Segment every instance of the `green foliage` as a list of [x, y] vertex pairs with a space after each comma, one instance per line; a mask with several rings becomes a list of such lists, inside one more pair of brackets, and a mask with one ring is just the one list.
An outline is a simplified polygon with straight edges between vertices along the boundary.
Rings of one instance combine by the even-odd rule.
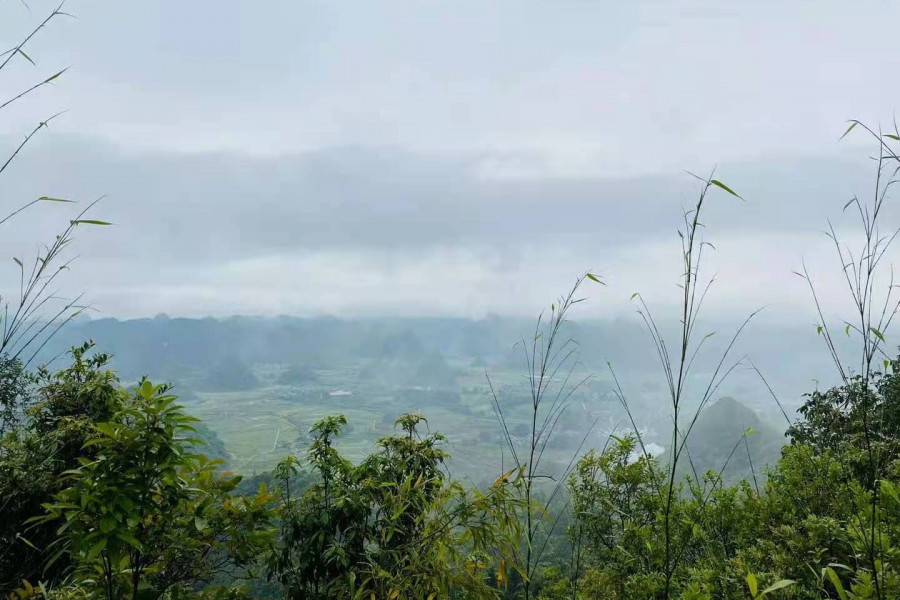
[[[899, 597], [900, 591], [900, 553], [895, 542], [900, 538], [900, 461], [895, 453], [886, 452], [898, 441], [895, 433], [885, 431], [890, 421], [886, 404], [893, 404], [900, 377], [894, 371], [874, 377], [871, 386], [872, 406], [886, 414], [876, 437], [884, 445], [884, 475], [879, 484], [873, 520], [869, 521], [874, 492], [865, 485], [865, 446], [860, 434], [861, 409], [852, 396], [861, 393], [858, 380], [827, 392], [811, 394], [800, 414], [804, 417], [791, 428], [794, 436], [759, 493], [748, 482], [726, 487], [717, 473], [709, 472], [699, 482], [689, 477], [677, 488], [671, 509], [672, 547], [679, 550], [670, 588], [676, 597], [735, 599], [781, 597], [798, 599]], [[577, 586], [582, 591], [591, 585], [598, 597], [619, 599], [664, 597], [665, 549], [662, 540], [663, 510], [667, 489], [655, 460], [636, 454], [636, 440], [625, 435], [601, 453], [591, 451], [580, 460], [568, 483], [576, 522], [568, 529], [584, 545], [587, 567]], [[866, 559], [873, 535], [880, 550], [877, 561], [878, 587]]]
[[29, 407], [33, 400], [31, 391], [32, 375], [26, 371], [21, 361], [3, 354], [0, 358], [0, 437], [19, 423], [24, 416], [25, 410]]
[[464, 590], [469, 598], [494, 598], [515, 565], [508, 562], [521, 534], [515, 511], [514, 490], [520, 481], [509, 473], [484, 492], [468, 489], [448, 479], [442, 468], [448, 456], [440, 447], [444, 440], [439, 434], [419, 435], [418, 427], [425, 419], [419, 415], [405, 414], [396, 421], [403, 433], [380, 439], [377, 451], [355, 466], [342, 457], [332, 445], [347, 420], [343, 416], [329, 417], [318, 422], [311, 431], [314, 437], [308, 452], [308, 462], [320, 479], [298, 497], [291, 486], [291, 476], [296, 473], [298, 460], [288, 456], [275, 471], [281, 481], [282, 525], [280, 542], [268, 561], [270, 576], [283, 584], [288, 598], [411, 598], [428, 600]]
[[[894, 360], [889, 363], [891, 369], [887, 372], [876, 372], [868, 379], [858, 376], [851, 377], [845, 385], [811, 393], [799, 411], [804, 419], [792, 425], [788, 430], [792, 443], [807, 445], [820, 452], [831, 450], [841, 450], [844, 460], [849, 459], [858, 477], [862, 478], [872, 468], [882, 473], [895, 458], [900, 438], [900, 378], [896, 375], [900, 370], [900, 362]], [[867, 437], [871, 445], [871, 454], [876, 463], [870, 466], [866, 441]]]
[[11, 405], [10, 414], [25, 414], [0, 441], [0, 496], [3, 510], [0, 519], [0, 590], [9, 591], [23, 579], [40, 577], [53, 582], [68, 565], [67, 560], [59, 561], [52, 569], [43, 569], [40, 550], [47, 547], [56, 539], [55, 527], [49, 524], [38, 524], [26, 529], [24, 524], [27, 519], [42, 514], [42, 504], [50, 501], [61, 489], [61, 476], [67, 470], [78, 467], [78, 459], [94, 457], [96, 450], [84, 445], [97, 435], [94, 423], [110, 419], [123, 406], [124, 398], [114, 373], [107, 369], [109, 354], [91, 353], [92, 343], [71, 349], [72, 364], [56, 373], [41, 368], [33, 378], [36, 388], [23, 393], [20, 378], [6, 379], [5, 383], [14, 385], [4, 393], [9, 399], [16, 393], [26, 400], [17, 405]]
[[200, 582], [208, 582], [223, 571], [237, 576], [254, 563], [273, 538], [271, 498], [264, 487], [253, 497], [232, 497], [240, 478], [216, 475], [216, 462], [187, 451], [195, 441], [188, 437], [195, 419], [184, 414], [166, 385], [155, 385], [144, 379], [111, 420], [94, 425], [97, 434], [84, 444], [84, 448], [94, 448], [97, 456], [78, 458], [79, 467], [65, 472], [68, 486], [57, 494], [54, 501], [45, 505], [48, 514], [31, 519], [36, 523], [57, 523], [59, 539], [49, 564], [64, 556], [69, 558], [83, 582], [95, 580], [95, 591], [109, 600], [184, 593]]

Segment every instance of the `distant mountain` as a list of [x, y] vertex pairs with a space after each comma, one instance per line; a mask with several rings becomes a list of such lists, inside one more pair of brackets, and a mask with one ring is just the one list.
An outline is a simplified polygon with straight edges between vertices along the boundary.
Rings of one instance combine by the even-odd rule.
[[[78, 320], [64, 327], [42, 350], [35, 364], [57, 359], [57, 365], [66, 361], [64, 351], [89, 339], [95, 340], [98, 350], [114, 354], [113, 364], [124, 380], [136, 380], [146, 373], [155, 381], [180, 381], [200, 388], [210, 371], [231, 356], [248, 366], [285, 364], [302, 365], [316, 371], [358, 367], [361, 382], [385, 382], [394, 385], [429, 385], [409, 383], [420, 367], [423, 375], [439, 381], [421, 364], [437, 353], [452, 364], [470, 364], [488, 372], [521, 371], [523, 364], [521, 341], [534, 336], [534, 322], [530, 319], [491, 317], [483, 319], [443, 318], [361, 318], [357, 319], [277, 317], [181, 318], [159, 315], [155, 318]], [[656, 418], [658, 396], [664, 392], [646, 384], [656, 379], [646, 377], [653, 354], [641, 322], [625, 319], [570, 322], [565, 325], [563, 336], [577, 341], [579, 363], [598, 376], [608, 371], [607, 363], [614, 366], [637, 410]], [[767, 358], [758, 364], [781, 398], [799, 398], [810, 389], [809, 379], [795, 377], [798, 371], [825, 383], [833, 371], [813, 329], [792, 329], [779, 324], [749, 329], [741, 335], [741, 351]], [[738, 394], [754, 407], [763, 407], [769, 396], [754, 374], [736, 373], [729, 380], [729, 390]], [[771, 347], [775, 337], [792, 339], [790, 359]], [[722, 342], [713, 336], [704, 348], [714, 356]], [[644, 387], [628, 386], [628, 379], [644, 383]], [[719, 323], [709, 322], [709, 329], [715, 329]], [[706, 367], [700, 360], [697, 370]]]
[[427, 387], [450, 388], [456, 386], [456, 373], [449, 365], [444, 357], [439, 352], [433, 352], [420, 362], [410, 383], [414, 385]]
[[229, 355], [216, 365], [209, 373], [207, 383], [207, 388], [217, 391], [246, 391], [258, 387], [259, 382], [249, 367], [239, 359]]
[[[765, 465], [775, 463], [779, 458], [784, 436], [772, 427], [762, 422], [755, 412], [731, 397], [722, 397], [702, 411], [690, 433], [686, 446], [688, 451], [679, 460], [679, 471], [683, 474], [692, 472], [691, 463], [701, 478], [707, 470], [722, 471], [724, 479], [729, 482], [751, 477], [753, 469], [759, 477], [765, 470]], [[747, 430], [753, 430], [747, 436], [746, 445], [740, 441]], [[722, 470], [727, 460], [727, 467]]]
[[314, 371], [305, 365], [299, 364], [292, 364], [279, 376], [278, 383], [285, 384], [300, 384], [313, 382], [317, 379]]

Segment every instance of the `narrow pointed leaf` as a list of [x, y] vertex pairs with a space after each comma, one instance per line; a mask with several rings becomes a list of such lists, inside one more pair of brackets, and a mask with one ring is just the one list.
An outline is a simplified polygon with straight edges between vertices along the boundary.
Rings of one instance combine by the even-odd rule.
[[740, 199], [744, 200], [743, 198], [729, 187], [720, 181], [713, 179], [710, 183], [722, 189], [732, 195]]
[[761, 596], [764, 596], [774, 591], [793, 585], [796, 581], [785, 579], [777, 582], [773, 584], [761, 592]]
[[112, 223], [104, 221], [88, 219], [80, 219], [76, 220], [72, 220], [70, 223], [73, 225], [85, 224], [103, 226], [112, 225]]
[[858, 122], [854, 121], [853, 121], [841, 137], [840, 137], [838, 141], [842, 140], [845, 137], [857, 126]]
[[34, 66], [36, 66], [36, 63], [20, 48], [16, 51], [20, 54]]

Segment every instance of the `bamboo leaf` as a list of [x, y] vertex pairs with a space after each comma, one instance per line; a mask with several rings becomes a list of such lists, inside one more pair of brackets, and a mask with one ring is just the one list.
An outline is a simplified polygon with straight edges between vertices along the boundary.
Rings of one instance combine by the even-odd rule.
[[85, 224], [103, 226], [112, 225], [112, 223], [104, 221], [88, 219], [79, 219], [70, 221], [70, 224], [74, 225]]
[[900, 496], [897, 491], [894, 485], [888, 480], [882, 480], [880, 484], [880, 489], [893, 499], [898, 504], [900, 504]]
[[773, 584], [764, 590], [760, 595], [760, 597], [764, 596], [774, 591], [785, 588], [794, 584], [796, 581], [785, 579], [777, 582]]
[[34, 66], [36, 66], [36, 63], [20, 48], [16, 51], [20, 54]]
[[722, 189], [732, 195], [742, 200], [744, 200], [742, 197], [729, 187], [720, 181], [714, 179], [709, 181], [710, 183]]
[[848, 597], [838, 576], [832, 568], [829, 567], [824, 570], [832, 584], [835, 588], [841, 600], [848, 600]]
[[18, 534], [17, 534], [16, 538], [24, 543], [28, 546], [38, 552], [38, 548], [31, 542], [26, 538]]
[[43, 83], [49, 83], [55, 80], [56, 79], [68, 70], [68, 68], [66, 68], [59, 72], [46, 79]]
[[858, 125], [858, 121], [852, 121], [850, 125], [841, 137], [840, 137], [838, 141], [840, 141], [845, 137]]

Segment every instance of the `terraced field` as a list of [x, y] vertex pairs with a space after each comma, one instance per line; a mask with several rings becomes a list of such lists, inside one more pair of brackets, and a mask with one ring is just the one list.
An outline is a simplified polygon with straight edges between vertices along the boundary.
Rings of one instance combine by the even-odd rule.
[[[489, 391], [483, 369], [455, 363], [457, 387], [449, 389], [395, 386], [359, 375], [366, 372], [365, 365], [340, 370], [318, 371], [314, 383], [295, 385], [268, 384], [249, 391], [217, 392], [197, 392], [185, 403], [189, 412], [203, 420], [223, 441], [229, 454], [229, 467], [234, 471], [251, 474], [270, 469], [287, 454], [303, 455], [309, 441], [307, 433], [314, 422], [327, 415], [345, 414], [349, 424], [336, 446], [351, 460], [359, 460], [373, 450], [379, 437], [391, 434], [396, 416], [402, 412], [417, 411], [427, 416], [429, 430], [439, 432], [447, 437], [446, 449], [452, 456], [450, 468], [454, 475], [482, 479], [496, 476], [509, 462], [508, 451], [504, 450], [501, 430], [491, 408]], [[491, 380], [508, 407], [505, 412], [513, 435], [519, 435], [529, 424], [527, 381], [519, 372], [491, 373]], [[589, 395], [576, 396], [569, 410], [573, 417], [567, 422], [570, 429], [589, 421], [585, 404]], [[549, 447], [545, 459], [548, 469], [569, 459], [571, 448]], [[577, 445], [584, 431], [575, 433], [561, 429], [561, 438]], [[260, 380], [274, 378], [260, 372]], [[592, 410], [602, 409], [602, 403], [596, 403]]]

